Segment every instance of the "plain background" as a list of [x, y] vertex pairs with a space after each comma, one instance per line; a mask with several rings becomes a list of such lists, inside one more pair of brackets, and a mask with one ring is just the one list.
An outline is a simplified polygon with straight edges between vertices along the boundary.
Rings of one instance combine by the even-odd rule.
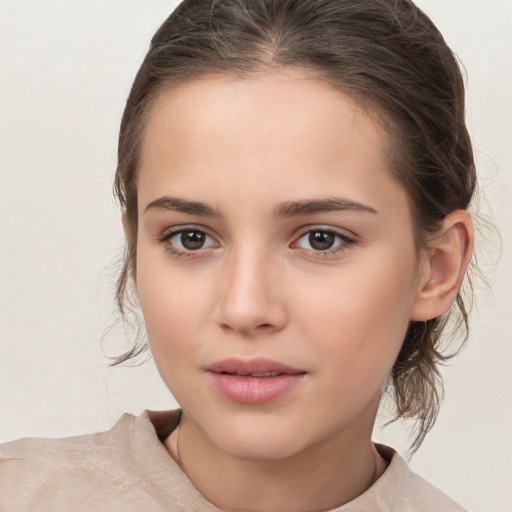
[[[109, 429], [123, 412], [173, 408], [175, 404], [151, 362], [140, 368], [109, 368], [100, 343], [105, 328], [113, 323], [112, 293], [116, 266], [123, 244], [120, 216], [110, 191], [115, 166], [117, 129], [129, 88], [152, 34], [176, 4], [167, 0], [0, 0], [0, 442], [26, 436], [59, 437]], [[466, 350], [443, 370], [447, 393], [437, 424], [411, 462], [412, 468], [474, 512], [512, 512], [512, 451], [512, 371], [512, 336], [509, 331], [512, 309], [512, 179], [510, 150], [512, 129], [512, 1], [508, 0], [423, 0], [418, 2], [434, 20], [466, 67], [468, 78], [468, 122], [474, 143], [483, 193], [482, 210], [491, 211], [502, 238], [501, 259], [497, 238], [489, 231], [480, 241], [480, 265], [492, 283], [492, 291], [477, 285], [478, 309], [473, 316], [472, 333]], [[130, 346], [120, 329], [114, 329], [102, 344], [105, 352], [113, 356]], [[376, 433], [375, 438], [395, 445], [403, 454], [406, 446], [403, 427], [398, 426]]]

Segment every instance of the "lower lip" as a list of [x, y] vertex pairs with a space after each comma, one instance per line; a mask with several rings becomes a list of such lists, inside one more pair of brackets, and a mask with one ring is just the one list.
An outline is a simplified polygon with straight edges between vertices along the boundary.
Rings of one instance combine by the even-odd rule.
[[244, 404], [262, 404], [270, 402], [283, 396], [297, 386], [305, 377], [305, 373], [291, 374], [282, 374], [277, 376], [260, 378], [256, 377], [244, 376], [212, 372], [207, 372], [215, 389], [226, 398], [232, 402]]

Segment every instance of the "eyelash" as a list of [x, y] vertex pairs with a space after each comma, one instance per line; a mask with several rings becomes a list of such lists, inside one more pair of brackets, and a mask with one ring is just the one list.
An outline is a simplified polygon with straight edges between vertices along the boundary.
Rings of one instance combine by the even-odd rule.
[[158, 241], [164, 245], [165, 250], [173, 256], [177, 258], [188, 258], [197, 256], [201, 249], [194, 251], [193, 250], [185, 251], [178, 249], [171, 244], [170, 241], [174, 236], [184, 233], [191, 232], [197, 233], [203, 235], [207, 237], [212, 238], [211, 236], [207, 234], [205, 230], [195, 226], [184, 226], [167, 232], [157, 239]]
[[350, 246], [356, 242], [356, 240], [332, 228], [322, 227], [315, 227], [304, 230], [294, 243], [295, 245], [304, 237], [313, 233], [322, 233], [334, 236], [340, 244], [332, 248], [324, 250], [304, 249], [302, 250], [314, 254], [315, 257], [325, 258], [344, 252]]
[[[340, 244], [331, 249], [321, 250], [299, 248], [297, 249], [314, 255], [316, 257], [326, 258], [345, 251], [350, 246], [357, 242], [356, 240], [332, 228], [318, 227], [305, 229], [294, 243], [294, 245], [307, 235], [317, 232], [334, 236]], [[158, 242], [164, 244], [165, 250], [174, 257], [179, 258], [184, 258], [197, 257], [201, 252], [201, 248], [196, 250], [185, 250], [178, 249], [169, 242], [173, 237], [180, 234], [193, 232], [214, 239], [205, 230], [195, 226], [185, 226], [167, 232], [158, 238]]]

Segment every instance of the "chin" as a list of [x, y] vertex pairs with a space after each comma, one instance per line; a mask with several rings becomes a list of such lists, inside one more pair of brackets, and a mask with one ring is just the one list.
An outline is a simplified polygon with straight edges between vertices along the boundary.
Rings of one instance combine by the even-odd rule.
[[265, 461], [286, 459], [296, 454], [301, 451], [300, 443], [291, 442], [283, 443], [281, 439], [277, 439], [274, 437], [270, 439], [268, 437], [259, 439], [249, 438], [245, 436], [230, 436], [230, 438], [222, 441], [217, 445], [222, 451], [235, 458], [247, 460], [265, 460]]
[[298, 432], [292, 425], [279, 425], [274, 421], [258, 421], [253, 419], [252, 421], [232, 421], [228, 428], [221, 428], [220, 431], [208, 433], [211, 441], [223, 452], [233, 457], [249, 460], [279, 460], [288, 458], [304, 450], [308, 444], [307, 436], [303, 433]]

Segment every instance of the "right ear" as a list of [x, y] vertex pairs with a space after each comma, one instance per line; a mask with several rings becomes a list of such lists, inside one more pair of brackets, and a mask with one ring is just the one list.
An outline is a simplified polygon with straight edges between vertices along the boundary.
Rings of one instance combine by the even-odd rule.
[[[128, 219], [127, 213], [125, 211], [122, 215], [122, 222], [125, 239], [125, 241], [127, 248], [127, 258], [131, 259], [134, 252], [135, 248], [133, 247], [135, 243], [133, 230]], [[136, 267], [133, 261], [131, 265], [131, 276], [133, 279], [135, 288], [137, 284], [136, 279]]]

